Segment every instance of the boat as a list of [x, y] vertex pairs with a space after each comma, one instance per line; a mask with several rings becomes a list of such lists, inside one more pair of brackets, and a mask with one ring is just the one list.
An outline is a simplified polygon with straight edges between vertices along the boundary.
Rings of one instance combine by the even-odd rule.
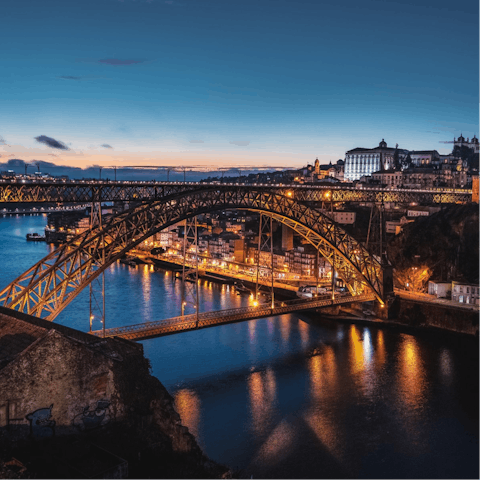
[[46, 237], [43, 235], [39, 235], [38, 233], [34, 232], [35, 233], [30, 233], [26, 234], [26, 240], [29, 241], [46, 241]]
[[236, 291], [237, 289], [237, 294], [241, 292], [250, 294], [251, 293], [251, 289], [247, 288], [243, 283], [244, 282], [235, 282], [234, 284]]

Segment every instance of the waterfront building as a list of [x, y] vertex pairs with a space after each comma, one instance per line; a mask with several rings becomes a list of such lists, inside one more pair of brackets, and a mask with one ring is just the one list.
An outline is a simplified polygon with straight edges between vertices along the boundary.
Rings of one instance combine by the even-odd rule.
[[306, 276], [315, 276], [315, 268], [317, 255], [313, 253], [306, 252], [304, 247], [300, 246], [286, 252], [285, 253], [285, 263], [288, 267], [288, 271], [291, 272]]
[[345, 155], [345, 165], [344, 176], [345, 180], [352, 181], [358, 180], [363, 176], [370, 176], [372, 173], [383, 170], [390, 170], [394, 168], [395, 156], [396, 154], [400, 163], [407, 155], [409, 151], [401, 149], [388, 147], [383, 138], [378, 147], [372, 148], [357, 148], [347, 151]]
[[451, 294], [452, 282], [443, 282], [429, 281], [428, 286], [428, 294], [434, 295], [438, 298], [447, 298]]
[[451, 296], [452, 301], [468, 304], [479, 304], [479, 286], [465, 283], [461, 282], [452, 281]]

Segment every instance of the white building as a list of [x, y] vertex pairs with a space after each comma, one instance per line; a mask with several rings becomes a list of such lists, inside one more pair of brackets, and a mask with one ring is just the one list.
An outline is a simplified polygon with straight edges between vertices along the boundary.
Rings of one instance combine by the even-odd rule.
[[452, 286], [451, 282], [441, 282], [429, 281], [428, 286], [428, 294], [433, 295], [434, 295], [438, 298], [447, 298], [448, 295], [451, 291]]
[[395, 151], [398, 150], [398, 156], [400, 161], [408, 154], [408, 150], [402, 150], [395, 148], [391, 148], [387, 147], [387, 143], [382, 139], [378, 147], [372, 149], [364, 148], [356, 148], [345, 153], [345, 167], [344, 176], [345, 180], [350, 181], [358, 180], [363, 176], [370, 176], [374, 172], [382, 170], [390, 170], [394, 168], [394, 163]]
[[457, 302], [467, 304], [479, 304], [479, 285], [474, 285], [468, 284], [452, 281], [452, 293], [451, 300]]

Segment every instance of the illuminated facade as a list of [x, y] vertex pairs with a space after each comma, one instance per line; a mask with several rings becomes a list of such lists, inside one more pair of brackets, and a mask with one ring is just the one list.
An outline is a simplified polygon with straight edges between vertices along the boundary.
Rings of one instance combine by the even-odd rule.
[[[370, 149], [366, 148], [356, 148], [345, 153], [345, 164], [344, 177], [346, 181], [353, 181], [358, 180], [364, 176], [370, 176], [375, 172], [383, 170], [392, 170], [394, 167], [394, 161], [396, 148], [391, 148], [387, 147], [387, 143], [382, 139], [378, 147]], [[408, 150], [402, 150], [398, 149], [399, 160], [402, 160], [408, 154]]]

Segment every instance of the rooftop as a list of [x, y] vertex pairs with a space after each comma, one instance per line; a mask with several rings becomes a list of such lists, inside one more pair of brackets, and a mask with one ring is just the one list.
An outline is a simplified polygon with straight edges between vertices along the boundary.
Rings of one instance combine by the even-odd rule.
[[91, 347], [108, 356], [115, 358], [119, 349], [124, 353], [136, 353], [143, 348], [140, 344], [135, 343], [116, 338], [103, 339], [81, 331], [13, 310], [4, 307], [0, 307], [0, 370], [16, 358], [36, 342], [44, 338], [52, 331], [56, 331], [64, 336]]

